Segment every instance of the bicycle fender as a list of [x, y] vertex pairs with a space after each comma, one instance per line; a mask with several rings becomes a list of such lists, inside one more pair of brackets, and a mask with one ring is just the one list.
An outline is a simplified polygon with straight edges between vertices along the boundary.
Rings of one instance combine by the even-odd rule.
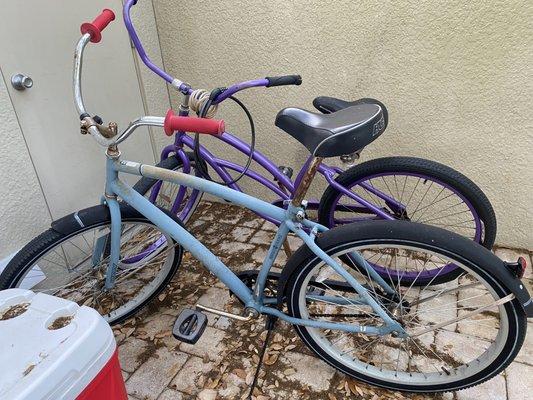
[[[317, 245], [324, 250], [330, 249], [346, 243], [347, 237], [361, 244], [384, 243], [397, 244], [401, 243], [406, 244], [410, 241], [422, 246], [428, 250], [438, 250], [454, 257], [468, 265], [474, 263], [494, 278], [501, 285], [513, 293], [529, 319], [533, 317], [533, 301], [524, 284], [508, 269], [503, 261], [486, 248], [464, 237], [439, 228], [406, 221], [370, 221], [343, 225], [322, 233], [316, 240]], [[303, 267], [305, 262], [313, 259], [314, 255], [306, 245], [302, 245], [289, 259], [281, 273], [278, 283], [277, 293], [277, 301], [279, 305], [286, 299], [289, 279]], [[442, 243], [447, 242], [447, 250], [432, 243]]]
[[51, 228], [57, 232], [66, 235], [86, 226], [90, 226], [103, 220], [110, 220], [110, 213], [108, 207], [104, 205], [98, 205], [83, 209], [75, 212], [56, 220], [51, 223]]
[[[55, 231], [64, 235], [68, 235], [78, 230], [87, 226], [92, 226], [103, 221], [110, 221], [111, 219], [109, 208], [104, 204], [86, 208], [70, 214], [52, 222], [50, 227]], [[120, 203], [121, 218], [137, 218], [145, 220], [146, 218], [132, 207], [131, 206]], [[183, 223], [174, 215], [167, 210], [157, 207], [161, 210], [176, 222], [183, 226]]]

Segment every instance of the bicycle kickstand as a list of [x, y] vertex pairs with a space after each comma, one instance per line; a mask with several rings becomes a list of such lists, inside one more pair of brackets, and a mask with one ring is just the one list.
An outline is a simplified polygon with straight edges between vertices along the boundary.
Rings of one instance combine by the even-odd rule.
[[260, 371], [263, 363], [264, 357], [270, 341], [272, 332], [273, 332], [277, 321], [277, 317], [269, 315], [266, 322], [265, 326], [267, 333], [261, 352], [259, 356], [259, 360], [254, 377], [249, 393], [248, 400], [252, 399], [253, 392], [257, 384], [259, 376]]

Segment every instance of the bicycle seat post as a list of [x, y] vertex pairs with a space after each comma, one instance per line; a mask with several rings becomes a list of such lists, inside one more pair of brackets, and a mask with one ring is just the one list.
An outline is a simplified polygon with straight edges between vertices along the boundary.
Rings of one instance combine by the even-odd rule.
[[308, 166], [306, 171], [303, 176], [298, 186], [295, 190], [294, 196], [292, 200], [292, 205], [296, 207], [300, 207], [309, 188], [323, 159], [322, 157], [314, 157]]

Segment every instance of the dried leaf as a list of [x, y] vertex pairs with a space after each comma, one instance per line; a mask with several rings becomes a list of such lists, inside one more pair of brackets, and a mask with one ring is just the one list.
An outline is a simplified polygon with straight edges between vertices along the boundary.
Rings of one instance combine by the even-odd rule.
[[247, 375], [246, 371], [242, 369], [235, 369], [234, 368], [233, 373], [242, 379], [245, 380]]
[[170, 336], [172, 335], [172, 331], [168, 330], [167, 331], [163, 331], [156, 334], [155, 337], [156, 338], [160, 339], [166, 337]]
[[277, 354], [270, 354], [265, 357], [264, 364], [269, 365], [269, 366], [275, 364], [279, 357], [279, 355]]
[[245, 381], [248, 386], [250, 386], [252, 384], [254, 376], [254, 374], [253, 372], [249, 372], [246, 377]]
[[295, 374], [296, 372], [297, 371], [293, 368], [288, 368], [283, 371], [283, 372], [285, 376], [289, 376]]

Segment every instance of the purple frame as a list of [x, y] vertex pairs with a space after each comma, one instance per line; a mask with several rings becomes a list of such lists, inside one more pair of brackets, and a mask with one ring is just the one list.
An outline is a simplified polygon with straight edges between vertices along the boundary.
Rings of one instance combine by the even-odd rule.
[[[299, 184], [308, 164], [312, 158], [310, 155], [298, 173], [294, 182], [281, 172], [273, 162], [260, 152], [256, 150], [252, 151], [252, 159], [273, 177], [268, 178], [252, 169], [245, 171], [243, 166], [221, 158], [217, 157], [204, 147], [200, 145], [200, 156], [228, 186], [235, 190], [243, 191], [237, 183], [232, 183], [233, 177], [227, 172], [230, 170], [241, 173], [264, 186], [279, 197], [273, 204], [279, 204], [291, 199], [295, 189]], [[318, 170], [328, 183], [340, 192], [362, 205], [360, 209], [391, 221], [394, 217], [339, 184], [335, 180], [336, 175], [342, 171], [342, 169], [321, 164]], [[174, 154], [181, 160], [183, 173], [191, 173], [191, 167], [189, 159], [185, 153], [184, 148], [194, 149], [194, 139], [184, 132], [176, 132], [175, 137], [175, 142], [162, 150], [161, 157], [161, 162]], [[251, 154], [251, 149], [249, 145], [230, 133], [226, 132], [216, 137], [246, 155]], [[365, 188], [400, 210], [404, 207], [400, 202], [365, 183], [361, 183]], [[172, 212], [176, 213], [184, 198], [186, 188], [180, 187], [172, 208]], [[199, 194], [193, 191], [182, 212], [184, 214], [189, 211]], [[152, 189], [149, 200], [156, 201], [161, 185], [159, 181]], [[318, 205], [318, 200], [310, 200], [309, 209], [316, 209]], [[259, 216], [277, 225], [278, 222], [263, 215]], [[180, 115], [187, 115], [187, 112], [180, 112]]]
[[[290, 199], [301, 180], [308, 164], [313, 157], [310, 156], [297, 175], [294, 182], [278, 170], [277, 166], [259, 151], [254, 150], [252, 154], [253, 159], [271, 175], [271, 180], [250, 169], [244, 172], [244, 167], [226, 160], [214, 156], [205, 147], [201, 146], [199, 151], [202, 158], [219, 176], [230, 188], [243, 192], [237, 183], [232, 183], [232, 178], [227, 170], [232, 170], [241, 173], [258, 182], [276, 194], [281, 198], [274, 203], [281, 203]], [[123, 16], [125, 25], [131, 39], [140, 57], [145, 65], [156, 74], [185, 94], [189, 94], [193, 91], [190, 86], [173, 77], [150, 60], [136, 32], [130, 17], [131, 8], [136, 4], [138, 0], [127, 0], [123, 7]], [[321, 164], [318, 171], [323, 175], [328, 183], [342, 193], [361, 204], [360, 210], [366, 210], [382, 218], [391, 220], [395, 218], [334, 181], [336, 176], [342, 169]], [[191, 167], [189, 160], [184, 151], [184, 147], [194, 149], [194, 140], [184, 132], [176, 132], [174, 144], [165, 147], [161, 154], [161, 160], [167, 159], [173, 152], [182, 162], [183, 172], [190, 173]], [[214, 104], [219, 104], [239, 91], [250, 88], [268, 86], [269, 81], [265, 78], [238, 83], [229, 87], [214, 100]], [[218, 137], [223, 141], [246, 155], [251, 153], [250, 146], [238, 138], [226, 132]], [[400, 211], [405, 208], [400, 202], [362, 182], [362, 186], [387, 202], [394, 208]], [[184, 198], [186, 191], [186, 187], [180, 187], [171, 211], [176, 213]], [[199, 194], [193, 192], [182, 213], [188, 212]], [[155, 202], [162, 183], [158, 182], [152, 189], [150, 200]], [[319, 203], [315, 200], [309, 202], [309, 208], [317, 208]], [[188, 111], [181, 111], [179, 115], [188, 116]], [[276, 223], [265, 216], [261, 217]]]

